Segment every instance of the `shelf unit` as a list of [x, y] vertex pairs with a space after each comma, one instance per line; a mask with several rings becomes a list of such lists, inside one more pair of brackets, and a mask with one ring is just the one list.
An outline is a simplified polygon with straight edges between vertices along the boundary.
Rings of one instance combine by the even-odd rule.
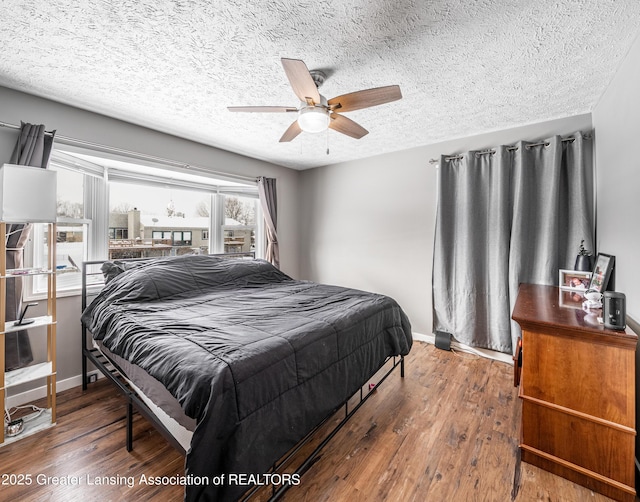
[[[47, 397], [47, 407], [41, 412], [36, 412], [22, 417], [25, 422], [23, 431], [14, 437], [5, 437], [5, 427], [0, 428], [0, 446], [6, 445], [50, 427], [56, 423], [56, 262], [55, 245], [57, 228], [55, 222], [48, 223], [48, 255], [46, 268], [18, 269], [6, 269], [6, 239], [7, 223], [3, 221], [0, 224], [0, 404], [4, 413], [8, 390], [12, 387], [37, 380], [46, 379]], [[47, 315], [32, 318], [34, 323], [16, 326], [16, 321], [6, 321], [6, 292], [7, 282], [21, 278], [36, 275], [47, 275]], [[46, 331], [47, 343], [47, 361], [6, 372], [5, 363], [5, 334], [26, 329], [36, 331]]]

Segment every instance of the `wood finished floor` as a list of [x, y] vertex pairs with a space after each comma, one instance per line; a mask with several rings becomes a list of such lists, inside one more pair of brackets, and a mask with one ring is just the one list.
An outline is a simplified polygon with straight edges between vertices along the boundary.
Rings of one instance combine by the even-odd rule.
[[[466, 354], [441, 351], [430, 345], [416, 343], [406, 363], [406, 377], [402, 380], [396, 372], [384, 382], [326, 448], [320, 458], [303, 477], [301, 485], [290, 489], [283, 499], [288, 502], [309, 501], [514, 501], [602, 502], [610, 499], [527, 464], [517, 467], [516, 455], [521, 407], [512, 383], [512, 367]], [[143, 418], [136, 414], [134, 422], [134, 452], [125, 451], [124, 401], [106, 381], [100, 381], [84, 393], [78, 388], [58, 394], [58, 426], [0, 449], [0, 475], [30, 474], [34, 480], [31, 486], [4, 486], [0, 488], [0, 500], [41, 501], [179, 501], [184, 496], [181, 487], [156, 487], [139, 484], [139, 477], [184, 475], [183, 458], [164, 441]], [[78, 486], [37, 485], [36, 475], [81, 478]], [[95, 481], [106, 476], [125, 478], [133, 476], [136, 481], [132, 489], [123, 483], [96, 485]]]

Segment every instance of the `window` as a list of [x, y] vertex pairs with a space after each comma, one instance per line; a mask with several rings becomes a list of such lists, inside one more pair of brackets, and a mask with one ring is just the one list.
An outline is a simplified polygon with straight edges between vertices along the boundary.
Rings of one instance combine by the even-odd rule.
[[111, 227], [110, 229], [109, 227], [109, 238], [112, 239], [128, 239], [128, 228], [115, 228]]
[[191, 235], [191, 231], [173, 231], [173, 246], [188, 246], [192, 245]]
[[258, 199], [238, 196], [223, 196], [224, 212], [224, 222], [222, 226], [224, 238], [224, 252], [248, 252], [255, 251], [257, 225], [256, 224], [256, 216], [258, 209]]
[[141, 187], [139, 182], [123, 181], [113, 181], [110, 185], [109, 220], [111, 228], [126, 224], [126, 237], [109, 240], [109, 257], [114, 258], [135, 257], [145, 257], [186, 254], [195, 252], [209, 254], [209, 239], [201, 238], [203, 230], [210, 229], [210, 204], [211, 194], [200, 191], [151, 184]]
[[152, 231], [152, 239], [161, 240], [168, 240], [168, 241], [172, 240], [172, 232], [170, 231], [164, 231], [166, 232], [160, 231]]
[[[91, 154], [70, 153], [56, 149], [52, 152], [50, 167], [58, 172], [58, 218], [56, 248], [58, 272], [57, 281], [58, 293], [76, 294], [81, 285], [80, 268], [83, 260], [92, 260], [237, 251], [255, 251], [257, 256], [263, 256], [261, 246], [256, 247], [256, 232], [261, 232], [257, 191], [256, 183], [213, 178], [209, 170], [190, 166], [142, 163], [129, 159], [122, 161]], [[34, 265], [46, 263], [47, 225], [35, 225], [27, 253]], [[35, 298], [46, 291], [46, 284], [35, 279], [25, 291], [27, 297]], [[232, 230], [233, 242], [227, 243], [223, 234]]]
[[51, 164], [50, 169], [57, 172], [57, 215], [60, 217], [76, 219], [84, 218], [84, 176], [82, 173], [65, 169], [54, 161]]
[[[78, 290], [81, 284], [81, 265], [83, 261], [87, 260], [89, 223], [84, 214], [84, 198], [85, 178], [83, 174], [65, 169], [53, 161], [49, 168], [57, 172], [57, 214], [56, 247], [57, 278], [56, 283], [58, 294]], [[32, 264], [37, 267], [45, 267], [47, 259], [48, 226], [43, 224], [35, 224], [32, 229], [30, 245], [27, 256], [31, 255]], [[39, 296], [47, 291], [47, 281], [46, 276], [34, 276], [25, 289], [26, 298]]]

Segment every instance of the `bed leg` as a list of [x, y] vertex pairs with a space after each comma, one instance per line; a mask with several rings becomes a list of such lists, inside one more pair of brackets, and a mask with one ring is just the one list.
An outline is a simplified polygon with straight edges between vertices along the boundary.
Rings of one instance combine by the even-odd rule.
[[405, 360], [404, 361], [404, 356], [401, 356], [401, 360], [400, 364], [401, 368], [400, 367], [401, 374], [401, 378], [404, 378], [405, 374], [405, 368], [404, 364]]
[[83, 352], [82, 357], [82, 389], [83, 391], [87, 390], [87, 359]]
[[132, 431], [133, 423], [132, 425], [133, 417], [133, 408], [132, 401], [129, 399], [127, 403], [126, 429], [126, 448], [128, 452], [131, 452], [133, 448], [133, 435]]

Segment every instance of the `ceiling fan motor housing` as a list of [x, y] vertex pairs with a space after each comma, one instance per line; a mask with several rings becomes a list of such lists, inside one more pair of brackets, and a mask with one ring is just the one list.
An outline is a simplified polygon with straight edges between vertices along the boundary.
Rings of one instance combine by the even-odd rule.
[[327, 77], [326, 75], [323, 71], [319, 70], [309, 70], [309, 74], [310, 74], [317, 88], [320, 88], [325, 81]]

